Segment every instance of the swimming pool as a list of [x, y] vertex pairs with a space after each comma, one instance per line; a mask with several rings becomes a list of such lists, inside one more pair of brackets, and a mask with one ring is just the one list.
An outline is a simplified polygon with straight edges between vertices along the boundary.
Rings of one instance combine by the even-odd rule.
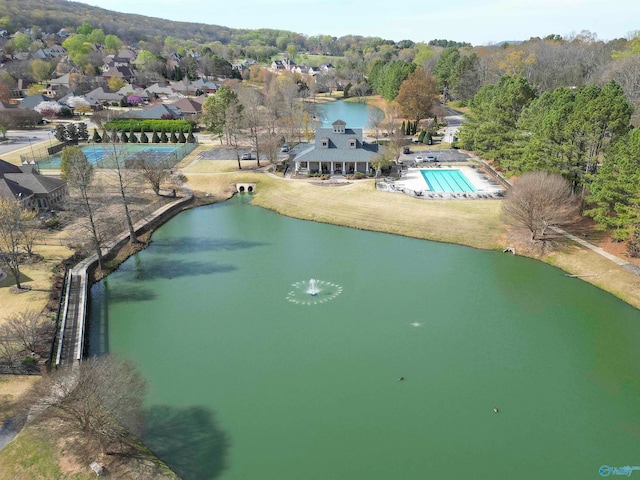
[[[167, 169], [172, 166], [193, 150], [196, 145], [192, 143], [163, 145], [149, 144], [103, 144], [81, 145], [80, 147], [89, 162], [100, 168], [112, 168], [115, 153], [126, 162], [137, 157], [143, 157], [157, 163], [163, 163]], [[38, 162], [39, 169], [59, 169], [61, 164], [61, 152]]]
[[430, 191], [435, 192], [457, 193], [462, 192], [476, 192], [477, 190], [467, 178], [460, 170], [449, 169], [445, 170], [427, 169], [421, 171], [422, 176], [428, 186]]

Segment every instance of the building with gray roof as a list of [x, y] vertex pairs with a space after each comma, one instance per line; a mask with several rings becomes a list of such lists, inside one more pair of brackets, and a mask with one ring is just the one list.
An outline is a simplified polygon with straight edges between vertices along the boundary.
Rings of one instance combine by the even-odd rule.
[[6, 200], [17, 200], [22, 202], [26, 207], [44, 210], [54, 208], [62, 203], [66, 195], [66, 182], [59, 179], [42, 175], [34, 169], [33, 165], [28, 165], [16, 166], [0, 159], [0, 197]]
[[331, 128], [320, 128], [316, 129], [315, 143], [298, 153], [293, 160], [294, 164], [294, 170], [297, 175], [306, 175], [314, 173], [329, 174], [353, 174], [357, 172], [367, 174], [370, 170], [370, 164], [378, 154], [378, 145], [368, 143], [363, 140], [363, 129], [348, 128], [343, 120], [338, 120], [333, 123]]

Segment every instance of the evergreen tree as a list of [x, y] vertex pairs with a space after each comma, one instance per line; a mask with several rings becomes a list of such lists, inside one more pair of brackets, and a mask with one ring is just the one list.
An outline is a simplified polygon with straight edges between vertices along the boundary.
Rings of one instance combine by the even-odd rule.
[[111, 136], [113, 144], [114, 143], [119, 143], [120, 139], [118, 135], [118, 131], [114, 129], [112, 132]]
[[401, 130], [405, 135], [407, 131], [406, 125], [404, 120], [403, 119], [401, 126]]
[[190, 143], [195, 143], [196, 140], [194, 136], [192, 131], [192, 127], [190, 127], [189, 132], [187, 138], [187, 142]]
[[98, 132], [97, 129], [94, 129], [93, 132], [93, 142], [96, 143], [100, 143], [102, 142], [102, 138]]
[[140, 137], [140, 142], [145, 144], [149, 142], [149, 139], [144, 130], [143, 128]]
[[107, 134], [106, 130], [103, 127], [102, 138], [102, 142], [104, 143], [108, 143], [112, 141], [111, 137]]
[[89, 133], [88, 132], [86, 123], [82, 122], [81, 121], [78, 125], [77, 131], [78, 137], [82, 140], [87, 141], [89, 137]]
[[170, 142], [175, 144], [176, 143], [178, 142], [177, 136], [176, 135], [175, 130], [172, 130], [171, 133], [170, 138]]
[[160, 139], [161, 143], [167, 143], [169, 139], [168, 140], [168, 136], [167, 136], [164, 128], [162, 128], [161, 131], [160, 135]]
[[160, 143], [160, 138], [156, 130], [154, 128], [152, 138], [152, 143]]
[[133, 127], [130, 128], [129, 137], [129, 142], [132, 143], [138, 143], [138, 140], [133, 130]]
[[178, 138], [178, 142], [181, 143], [186, 143], [186, 138], [183, 131], [181, 129]]
[[124, 144], [125, 143], [129, 142], [129, 139], [127, 133], [124, 131], [122, 131], [121, 134], [121, 140]]

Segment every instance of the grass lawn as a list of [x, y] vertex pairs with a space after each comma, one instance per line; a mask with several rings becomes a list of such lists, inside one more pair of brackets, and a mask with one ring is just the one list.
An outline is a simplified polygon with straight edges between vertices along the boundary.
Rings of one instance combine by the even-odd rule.
[[10, 288], [16, 284], [12, 275], [7, 272], [8, 276], [4, 281], [0, 282], [0, 322], [10, 315], [30, 309], [38, 311], [43, 310], [48, 301], [51, 284], [50, 280], [53, 274], [53, 268], [63, 260], [71, 256], [73, 252], [64, 246], [60, 246], [54, 235], [46, 238], [48, 245], [38, 245], [34, 246], [34, 252], [44, 257], [43, 261], [27, 265], [20, 266], [22, 285], [30, 287], [30, 291], [18, 294], [11, 293]]

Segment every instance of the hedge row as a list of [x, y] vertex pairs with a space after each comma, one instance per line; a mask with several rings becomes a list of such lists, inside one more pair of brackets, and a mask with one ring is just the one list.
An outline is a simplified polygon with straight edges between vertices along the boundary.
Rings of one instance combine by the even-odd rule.
[[130, 120], [113, 120], [106, 123], [103, 127], [108, 131], [114, 131], [112, 130], [129, 132], [133, 130], [135, 132], [151, 132], [164, 130], [169, 133], [174, 132], [187, 132], [194, 126], [191, 122], [184, 120]]

